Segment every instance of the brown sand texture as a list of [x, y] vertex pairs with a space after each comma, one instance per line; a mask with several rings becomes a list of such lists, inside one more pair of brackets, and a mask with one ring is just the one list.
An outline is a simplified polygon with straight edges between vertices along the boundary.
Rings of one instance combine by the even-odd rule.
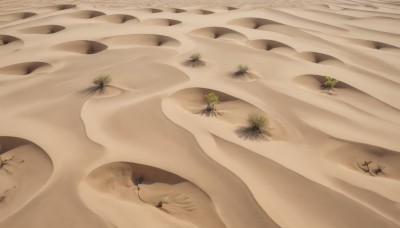
[[[3, 0], [0, 6], [0, 227], [9, 228], [184, 228], [377, 228], [400, 228], [400, 3], [395, 1], [340, 0], [276, 1], [200, 1], [184, 0], [162, 1], [75, 1]], [[252, 115], [264, 116], [269, 124], [252, 125], [247, 119]], [[215, 106], [207, 106], [206, 94], [217, 95]], [[339, 80], [332, 88], [323, 86], [328, 77]], [[92, 84], [101, 74], [112, 81]], [[238, 65], [249, 68], [243, 72], [237, 72]]]

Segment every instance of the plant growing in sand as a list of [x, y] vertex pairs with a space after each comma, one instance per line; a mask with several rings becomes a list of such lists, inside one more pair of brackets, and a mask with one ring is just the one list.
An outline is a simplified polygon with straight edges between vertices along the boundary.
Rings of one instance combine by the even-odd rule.
[[370, 165], [373, 162], [371, 161], [363, 161], [365, 162], [360, 165], [359, 163], [358, 166], [358, 167], [365, 172], [370, 174], [371, 176], [375, 176], [380, 174], [384, 174], [383, 170], [384, 170], [385, 167], [379, 164], [377, 164], [376, 168], [371, 168]]
[[267, 117], [261, 114], [257, 113], [250, 113], [247, 119], [248, 126], [240, 127], [236, 132], [240, 138], [242, 138], [257, 141], [263, 141], [268, 140], [268, 136], [270, 136], [270, 133], [268, 132], [269, 128], [269, 122]]
[[3, 159], [0, 155], [0, 169], [6, 167], [4, 166], [10, 165], [9, 163], [13, 158], [14, 157], [8, 158], [10, 159], [4, 158]]
[[10, 190], [11, 191], [13, 189], [17, 188], [15, 186], [12, 188], [10, 188], [6, 190], [1, 194], [3, 195], [0, 195], [0, 204], [4, 202], [5, 202], [6, 198], [6, 196]]
[[377, 167], [378, 168], [373, 169], [372, 172], [374, 175], [378, 175], [382, 173], [384, 173], [383, 170], [385, 167], [378, 164]]
[[339, 81], [331, 77], [327, 76], [326, 78], [325, 76], [325, 80], [321, 86], [324, 89], [332, 90], [336, 85]]
[[100, 75], [93, 80], [93, 84], [95, 85], [95, 91], [98, 91], [103, 92], [105, 88], [111, 81], [111, 77], [108, 75]]
[[201, 111], [201, 114], [205, 114], [207, 116], [215, 116], [218, 114], [219, 114], [216, 110], [215, 106], [218, 102], [219, 104], [219, 98], [214, 92], [210, 92], [204, 96], [204, 98], [207, 104], [207, 107]]
[[364, 161], [364, 163], [358, 166], [365, 172], [370, 173], [370, 169], [369, 165], [373, 162], [371, 161]]
[[169, 201], [168, 200], [167, 196], [164, 197], [160, 200], [158, 202], [155, 206], [160, 209], [168, 213], [169, 213], [164, 207], [163, 209], [163, 205], [168, 204]]
[[234, 72], [234, 76], [239, 77], [241, 77], [246, 75], [250, 72], [247, 72], [251, 69], [246, 65], [244, 65], [240, 64], [239, 66], [238, 64], [236, 71]]
[[140, 192], [141, 191], [140, 184], [142, 184], [144, 180], [145, 179], [141, 176], [139, 176], [133, 179], [134, 186], [135, 185], [137, 188], [137, 193], [139, 200], [143, 202], [144, 203], [154, 206], [168, 213], [169, 213], [168, 211], [163, 208], [163, 205], [167, 203], [168, 203], [167, 197], [163, 197], [162, 199], [158, 201], [156, 205], [154, 205], [151, 203], [146, 201], [141, 197]]
[[202, 57], [200, 53], [195, 53], [191, 55], [188, 60], [185, 61], [185, 64], [192, 67], [197, 67], [205, 65], [203, 61], [201, 59]]

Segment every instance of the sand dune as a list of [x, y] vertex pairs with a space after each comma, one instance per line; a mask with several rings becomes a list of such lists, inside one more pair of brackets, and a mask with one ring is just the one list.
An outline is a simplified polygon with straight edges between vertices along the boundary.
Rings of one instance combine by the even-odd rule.
[[26, 29], [20, 30], [20, 32], [28, 34], [51, 34], [59, 32], [65, 29], [65, 27], [58, 25], [42, 25], [44, 26], [39, 26], [27, 28]]
[[[0, 106], [0, 227], [83, 227], [87, 228], [132, 227], [202, 228], [329, 227], [400, 227], [400, 156], [400, 93], [400, 65], [399, 4], [392, 2], [362, 1], [237, 1], [184, 0], [164, 1], [98, 1], [56, 0], [49, 3], [28, 0], [16, 1], [7, 0], [0, 3]], [[328, 77], [339, 81], [329, 87]]]

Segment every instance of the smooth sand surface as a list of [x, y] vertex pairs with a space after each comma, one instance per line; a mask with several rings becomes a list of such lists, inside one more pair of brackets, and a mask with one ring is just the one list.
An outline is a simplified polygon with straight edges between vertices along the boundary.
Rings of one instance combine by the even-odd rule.
[[[73, 1], [4, 0], [0, 4], [0, 227], [15, 228], [71, 228], [158, 227], [245, 228], [285, 227], [298, 228], [353, 228], [400, 227], [400, 3], [387, 1], [269, 1], [207, 0], [139, 1]], [[253, 139], [246, 127], [246, 119], [251, 112], [268, 116], [269, 126], [263, 138]], [[219, 98], [215, 113], [207, 113], [204, 95], [214, 92]], [[109, 75], [112, 80], [101, 92], [91, 82], [100, 75]], [[338, 79], [336, 87], [331, 90], [321, 88], [326, 76]], [[247, 74], [239, 75], [234, 71], [240, 63], [251, 67]], [[188, 61], [191, 55], [201, 53], [199, 64]]]

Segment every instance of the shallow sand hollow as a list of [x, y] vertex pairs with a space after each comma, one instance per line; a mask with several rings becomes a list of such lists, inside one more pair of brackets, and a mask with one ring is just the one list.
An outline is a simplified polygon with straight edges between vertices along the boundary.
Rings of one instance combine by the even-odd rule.
[[[339, 227], [350, 228], [400, 227], [400, 142], [400, 65], [400, 5], [396, 3], [368, 1], [245, 1], [191, 1], [74, 1], [52, 1], [53, 5], [25, 0], [21, 1], [1, 1], [0, 7], [0, 149], [0, 227], [65, 227], [104, 228], [125, 227], [254, 228], [277, 227]], [[247, 120], [250, 113], [267, 116], [269, 125], [262, 137], [254, 137], [249, 130]], [[112, 81], [101, 90], [91, 82], [100, 75], [109, 75]], [[204, 97], [211, 92], [220, 97], [214, 111], [210, 112]], [[340, 80], [332, 90], [321, 87], [327, 76]], [[236, 72], [239, 64], [248, 65], [249, 71], [242, 74]], [[189, 59], [197, 52], [202, 56], [198, 62]]]

